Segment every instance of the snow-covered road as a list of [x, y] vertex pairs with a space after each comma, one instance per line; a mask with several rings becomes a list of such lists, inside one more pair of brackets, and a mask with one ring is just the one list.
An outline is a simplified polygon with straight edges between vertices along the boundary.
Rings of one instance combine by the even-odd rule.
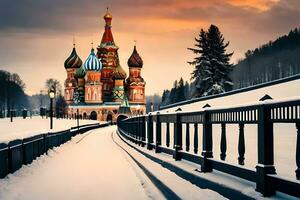
[[25, 166], [15, 173], [0, 181], [0, 199], [4, 199], [8, 200], [13, 199], [31, 200], [40, 199], [63, 199], [65, 200], [88, 199], [164, 199], [164, 197], [174, 197], [171, 199], [198, 199], [203, 196], [206, 199], [223, 199], [225, 198], [213, 191], [205, 189], [201, 189], [189, 182], [182, 179], [172, 172], [162, 167], [158, 164], [148, 159], [132, 149], [119, 139], [115, 132], [116, 126], [111, 127], [97, 129], [75, 137], [70, 141], [64, 145], [48, 152], [48, 155], [44, 155], [34, 161], [31, 165]]

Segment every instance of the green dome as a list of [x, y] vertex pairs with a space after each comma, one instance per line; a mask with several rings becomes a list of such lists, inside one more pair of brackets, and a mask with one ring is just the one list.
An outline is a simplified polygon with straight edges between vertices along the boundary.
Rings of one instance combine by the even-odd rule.
[[75, 74], [75, 78], [78, 78], [76, 79], [80, 78], [84, 78], [86, 74], [86, 72], [82, 66], [78, 69], [77, 70]]
[[82, 61], [78, 55], [77, 54], [75, 47], [74, 47], [72, 51], [70, 56], [67, 59], [64, 64], [64, 65], [66, 69], [71, 68], [78, 68], [82, 65]]

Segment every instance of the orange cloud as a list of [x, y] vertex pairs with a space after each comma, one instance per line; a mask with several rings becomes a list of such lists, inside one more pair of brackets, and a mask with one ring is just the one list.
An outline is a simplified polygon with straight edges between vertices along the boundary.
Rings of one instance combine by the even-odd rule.
[[246, 7], [260, 9], [258, 10], [264, 11], [268, 10], [274, 5], [280, 1], [278, 0], [228, 0], [228, 3], [233, 4], [231, 5]]

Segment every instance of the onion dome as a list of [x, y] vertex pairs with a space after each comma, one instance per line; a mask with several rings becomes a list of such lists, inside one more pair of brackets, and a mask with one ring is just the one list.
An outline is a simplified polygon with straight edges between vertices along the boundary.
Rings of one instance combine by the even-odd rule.
[[135, 67], [142, 68], [143, 64], [143, 61], [138, 53], [136, 49], [136, 46], [134, 46], [134, 50], [133, 50], [132, 54], [128, 60], [128, 62], [127, 62], [129, 67]]
[[113, 79], [125, 79], [127, 75], [125, 71], [121, 66], [119, 62], [118, 63], [117, 67], [112, 74]]
[[80, 68], [76, 70], [75, 77], [77, 79], [84, 78], [86, 74], [86, 72], [83, 67], [82, 65]]
[[105, 21], [107, 19], [112, 19], [112, 15], [109, 13], [108, 9], [108, 7], [105, 15], [104, 16]]
[[77, 54], [75, 47], [74, 47], [71, 53], [71, 54], [66, 60], [64, 64], [64, 66], [66, 69], [71, 68], [77, 68], [81, 67], [82, 63], [82, 61], [78, 55]]
[[100, 71], [102, 69], [102, 65], [101, 61], [97, 58], [94, 52], [94, 50], [92, 47], [90, 55], [88, 57], [84, 63], [84, 67], [85, 71]]

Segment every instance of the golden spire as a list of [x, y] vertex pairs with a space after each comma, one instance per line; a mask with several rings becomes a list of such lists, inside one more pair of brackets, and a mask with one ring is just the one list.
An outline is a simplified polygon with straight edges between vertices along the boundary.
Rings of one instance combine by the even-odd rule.
[[93, 50], [93, 36], [92, 34], [91, 41], [91, 47]]
[[75, 34], [73, 34], [73, 45], [74, 49], [76, 45], [75, 38]]
[[104, 19], [112, 19], [112, 16], [109, 12], [109, 7], [107, 7], [106, 14], [104, 15]]

